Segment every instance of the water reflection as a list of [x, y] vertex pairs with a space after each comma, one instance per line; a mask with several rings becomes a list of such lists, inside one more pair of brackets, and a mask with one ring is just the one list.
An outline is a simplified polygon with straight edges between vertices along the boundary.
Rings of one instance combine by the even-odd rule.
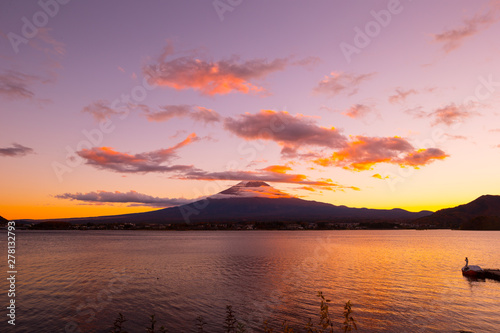
[[500, 324], [500, 283], [487, 280], [474, 281], [460, 276], [464, 256], [472, 257], [484, 267], [499, 267], [499, 232], [409, 231], [315, 231], [169, 232], [100, 231], [92, 232], [26, 232], [19, 235], [18, 253], [22, 267], [19, 274], [19, 323], [18, 332], [32, 332], [35, 326], [38, 332], [108, 332], [119, 311], [125, 315], [128, 332], [144, 331], [150, 314], [155, 314], [159, 324], [168, 324], [174, 332], [196, 332], [195, 319], [201, 314], [208, 323], [205, 329], [209, 332], [219, 332], [224, 320], [226, 304], [232, 305], [237, 317], [256, 331], [261, 331], [263, 320], [269, 320], [280, 325], [283, 320], [303, 328], [309, 318], [318, 321], [319, 307], [318, 290], [331, 300], [330, 311], [335, 322], [340, 326], [344, 302], [351, 300], [355, 317], [362, 332], [434, 332], [466, 330], [481, 332], [496, 332]]

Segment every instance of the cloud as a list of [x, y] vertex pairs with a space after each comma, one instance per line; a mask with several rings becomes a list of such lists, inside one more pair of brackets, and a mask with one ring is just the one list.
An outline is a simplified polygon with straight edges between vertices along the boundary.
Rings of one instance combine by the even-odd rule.
[[389, 177], [389, 176], [382, 177], [380, 174], [377, 173], [371, 176], [374, 178], [381, 179], [381, 180], [386, 179], [390, 178]]
[[438, 159], [443, 159], [448, 157], [441, 149], [433, 148], [416, 150], [407, 140], [399, 137], [373, 137], [357, 136], [354, 140], [350, 141], [347, 147], [333, 153], [331, 157], [317, 159], [313, 162], [323, 166], [335, 166], [350, 170], [358, 171], [371, 170], [374, 165], [381, 163], [387, 163], [396, 164], [402, 166], [409, 166], [416, 167], [426, 165]]
[[1, 74], [0, 75], [0, 95], [4, 96], [10, 99], [33, 99], [35, 96], [31, 86], [37, 82], [41, 81], [40, 77], [25, 74], [17, 71], [8, 70]]
[[368, 80], [373, 77], [376, 73], [372, 73], [357, 75], [349, 73], [339, 72], [333, 72], [328, 76], [327, 76], [321, 81], [318, 84], [313, 90], [317, 93], [323, 93], [331, 96], [335, 96], [342, 93], [346, 93], [349, 95], [353, 95], [357, 93], [359, 85], [364, 81]]
[[94, 102], [83, 108], [81, 112], [85, 113], [89, 113], [95, 120], [100, 121], [104, 121], [108, 119], [114, 115], [118, 115], [123, 116], [127, 114], [127, 111], [122, 111], [111, 108], [109, 101], [103, 100], [99, 100]]
[[463, 122], [466, 119], [474, 115], [478, 115], [478, 112], [468, 111], [463, 107], [452, 104], [447, 105], [446, 107], [440, 108], [433, 112], [428, 114], [428, 117], [434, 118], [432, 125], [444, 124], [449, 126], [454, 124]]
[[235, 56], [228, 59], [217, 61], [199, 59], [191, 55], [185, 56], [173, 56], [174, 51], [171, 43], [169, 43], [160, 56], [157, 63], [148, 65], [143, 68], [143, 73], [150, 78], [150, 84], [169, 87], [179, 90], [190, 89], [196, 90], [205, 95], [227, 94], [233, 92], [246, 93], [263, 91], [264, 89], [250, 82], [250, 81], [263, 78], [274, 72], [284, 70], [289, 63], [289, 58], [280, 58], [272, 60], [262, 59], [257, 59], [242, 61], [239, 57]]
[[285, 171], [291, 171], [291, 168], [284, 166], [273, 165], [268, 167], [254, 171], [234, 171], [212, 172], [203, 171], [198, 169], [189, 171], [184, 174], [180, 179], [213, 180], [224, 180], [247, 181], [259, 181], [283, 183], [296, 184], [319, 188], [323, 190], [342, 190], [346, 189], [359, 190], [359, 188], [352, 186], [345, 186], [334, 182], [330, 179], [310, 180], [306, 175], [300, 174], [289, 174]]
[[334, 127], [329, 128], [318, 126], [313, 119], [299, 115], [293, 116], [285, 111], [261, 110], [259, 113], [253, 114], [246, 113], [236, 118], [227, 117], [224, 121], [224, 128], [234, 134], [247, 140], [268, 140], [275, 141], [283, 147], [282, 154], [292, 153], [302, 146], [315, 146], [333, 148], [340, 148], [344, 146], [347, 139]]
[[278, 165], [271, 165], [261, 170], [268, 171], [274, 173], [279, 173], [286, 174], [287, 171], [292, 171], [292, 168], [288, 166]]
[[449, 139], [456, 140], [467, 140], [467, 137], [460, 135], [456, 135], [446, 134], [445, 132], [444, 136], [448, 137]]
[[[47, 55], [54, 55], [60, 57], [66, 54], [65, 44], [58, 41], [50, 35], [51, 28], [42, 27], [37, 29], [37, 33], [36, 38], [30, 40], [30, 46], [38, 50], [43, 52]], [[38, 42], [38, 40], [42, 41], [45, 45]]]
[[34, 153], [34, 151], [32, 148], [26, 147], [16, 143], [13, 143], [11, 147], [0, 148], [0, 156], [17, 157], [25, 156], [25, 155]]
[[160, 107], [162, 111], [154, 111], [145, 105], [141, 105], [141, 110], [142, 108], [144, 114], [149, 121], [153, 121], [158, 122], [167, 121], [173, 118], [178, 117], [184, 117], [188, 115], [191, 111], [192, 106], [186, 105], [167, 105]]
[[190, 113], [190, 117], [195, 120], [198, 121], [205, 122], [203, 123], [217, 122], [221, 121], [221, 117], [216, 111], [203, 107], [198, 106]]
[[[225, 118], [224, 123], [224, 128], [238, 136], [247, 140], [270, 140], [276, 142], [283, 147], [281, 153], [283, 158], [295, 158], [310, 161], [323, 166], [336, 166], [358, 171], [371, 169], [373, 165], [380, 163], [390, 163], [399, 165], [416, 167], [428, 164], [438, 159], [443, 159], [448, 156], [442, 150], [435, 148], [416, 150], [407, 140], [397, 137], [373, 137], [357, 136], [350, 140], [334, 128], [319, 127], [312, 118], [299, 115], [293, 116], [283, 111], [263, 110], [255, 114], [246, 113], [236, 118]], [[330, 157], [325, 157], [321, 150], [304, 152], [303, 148], [319, 148], [335, 150]], [[273, 171], [273, 178], [279, 173], [286, 176], [286, 169], [267, 169], [266, 171]]]
[[403, 90], [399, 88], [397, 88], [394, 95], [389, 96], [388, 101], [393, 104], [404, 102], [408, 96], [413, 94], [417, 94], [417, 91], [414, 89], [407, 90]]
[[423, 118], [428, 116], [428, 112], [427, 114], [424, 110], [423, 112], [423, 107], [419, 106], [411, 109], [406, 109], [404, 112], [410, 115], [415, 118]]
[[318, 57], [311, 56], [293, 62], [293, 63], [291, 64], [305, 67], [307, 69], [311, 69], [315, 66], [319, 64], [321, 61], [322, 60]]
[[500, 128], [496, 128], [498, 129], [490, 129], [489, 132], [500, 132]]
[[155, 151], [136, 154], [133, 155], [125, 153], [118, 152], [108, 147], [95, 147], [91, 149], [84, 149], [76, 153], [87, 161], [86, 163], [100, 169], [123, 173], [137, 173], [160, 172], [176, 172], [185, 171], [193, 168], [192, 166], [184, 165], [164, 165], [165, 162], [169, 162], [173, 159], [177, 157], [176, 152], [178, 149], [199, 140], [194, 132], [183, 141], [170, 148], [157, 150]]
[[175, 117], [189, 117], [194, 120], [206, 123], [210, 123], [217, 122], [221, 121], [221, 116], [217, 112], [207, 108], [198, 106], [182, 105], [169, 105], [161, 106], [159, 111], [154, 111], [144, 105], [140, 105], [143, 113], [149, 121], [153, 121], [158, 122], [167, 121]]
[[416, 151], [408, 153], [406, 156], [399, 161], [396, 161], [397, 164], [415, 167], [426, 165], [436, 160], [441, 160], [450, 156], [446, 154], [442, 150], [435, 148], [429, 148], [427, 149], [420, 149]]
[[342, 113], [344, 115], [354, 119], [360, 118], [364, 117], [371, 112], [371, 108], [369, 106], [362, 104], [356, 104], [352, 106], [349, 109]]
[[198, 200], [199, 198], [195, 199], [173, 198], [165, 198], [155, 197], [134, 191], [124, 192], [114, 191], [116, 192], [98, 191], [92, 191], [94, 192], [82, 193], [79, 192], [75, 193], [66, 193], [54, 196], [55, 198], [62, 199], [66, 199], [86, 202], [89, 203], [129, 203], [134, 206], [169, 207], [183, 205]]
[[422, 107], [417, 107], [412, 109], [408, 109], [404, 111], [406, 113], [410, 115], [415, 118], [433, 118], [432, 124], [433, 126], [443, 124], [450, 126], [457, 123], [461, 123], [467, 119], [473, 116], [480, 115], [477, 111], [470, 111], [466, 110], [464, 106], [456, 105], [452, 103], [441, 108], [439, 108], [432, 112], [425, 112]]
[[469, 19], [465, 19], [463, 23], [460, 27], [443, 31], [443, 32], [437, 34], [433, 34], [434, 40], [435, 42], [442, 43], [443, 50], [448, 53], [460, 47], [466, 38], [468, 38], [486, 29], [499, 19], [495, 16], [492, 11], [486, 13], [481, 15], [477, 14], [473, 17]]

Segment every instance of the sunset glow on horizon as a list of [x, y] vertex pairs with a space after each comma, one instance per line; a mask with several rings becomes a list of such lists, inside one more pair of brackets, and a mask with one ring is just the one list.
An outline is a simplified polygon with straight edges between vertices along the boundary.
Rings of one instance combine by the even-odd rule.
[[181, 205], [222, 191], [242, 181], [260, 180], [291, 196], [338, 205], [383, 209], [402, 208], [410, 211], [437, 210], [464, 204], [484, 194], [500, 194], [498, 170], [500, 159], [500, 48], [500, 1], [424, 1], [394, 0], [362, 2], [318, 1], [313, 4], [299, 1], [220, 1], [170, 1], [150, 3], [46, 0], [2, 3], [3, 18], [0, 24], [0, 115], [0, 168], [1, 172], [0, 215], [8, 219], [39, 219], [81, 217], [135, 213]]

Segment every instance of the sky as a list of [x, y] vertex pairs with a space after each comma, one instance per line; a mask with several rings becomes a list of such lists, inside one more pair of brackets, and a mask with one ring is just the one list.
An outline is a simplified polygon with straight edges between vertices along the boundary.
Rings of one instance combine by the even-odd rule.
[[1, 1], [0, 6], [0, 215], [8, 219], [81, 217], [141, 212], [183, 204], [219, 192], [243, 180], [262, 180], [282, 191], [304, 199], [354, 207], [436, 210], [463, 204], [485, 194], [500, 194], [498, 167], [500, 160], [500, 42], [500, 1], [326, 1], [266, 0], [105, 1], [50, 0], [30, 1]]

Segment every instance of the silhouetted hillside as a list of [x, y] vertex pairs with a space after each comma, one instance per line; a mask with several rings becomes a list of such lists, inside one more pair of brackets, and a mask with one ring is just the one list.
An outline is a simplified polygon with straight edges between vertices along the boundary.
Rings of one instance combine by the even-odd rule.
[[1, 216], [0, 217], [0, 223], [2, 223], [2, 224], [7, 222], [9, 221]]
[[433, 225], [448, 228], [475, 230], [485, 230], [484, 228], [490, 230], [499, 228], [497, 222], [500, 217], [500, 195], [484, 195], [469, 203], [455, 207], [440, 210], [429, 216], [420, 218], [415, 222], [424, 225]]

